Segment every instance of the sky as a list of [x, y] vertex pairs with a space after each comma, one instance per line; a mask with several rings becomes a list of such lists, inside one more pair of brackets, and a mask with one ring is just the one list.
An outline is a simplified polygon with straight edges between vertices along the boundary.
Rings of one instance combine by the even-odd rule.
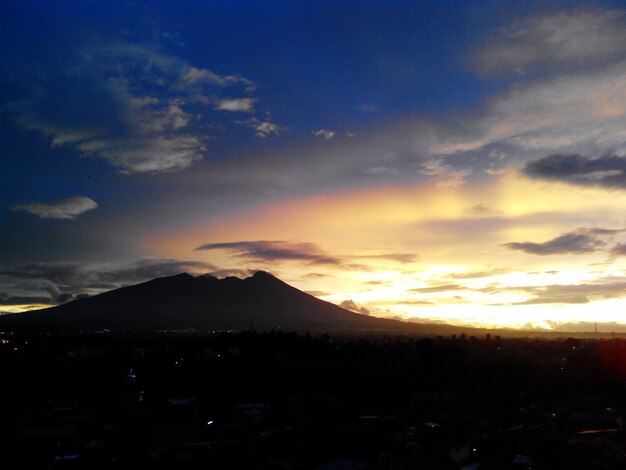
[[54, 1], [4, 0], [0, 6], [0, 312], [18, 312], [55, 305], [108, 290], [182, 272], [244, 277], [262, 269], [313, 295], [367, 315], [478, 326], [573, 330], [626, 330], [626, 70], [626, 7], [623, 2], [513, 1], [122, 1]]

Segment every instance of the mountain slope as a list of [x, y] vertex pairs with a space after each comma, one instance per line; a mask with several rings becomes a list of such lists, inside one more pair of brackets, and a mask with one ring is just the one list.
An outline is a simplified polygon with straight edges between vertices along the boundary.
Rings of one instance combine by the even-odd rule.
[[407, 331], [416, 330], [417, 325], [393, 320], [380, 319], [357, 314], [316, 298], [297, 289], [264, 272], [258, 272], [253, 276], [242, 280], [234, 277], [219, 279], [209, 275], [194, 277], [188, 274], [160, 278], [140, 284], [122, 288], [48, 309], [0, 317], [0, 328], [10, 330], [50, 331], [109, 330], [180, 330], [253, 329], [264, 330], [277, 329], [303, 331]]

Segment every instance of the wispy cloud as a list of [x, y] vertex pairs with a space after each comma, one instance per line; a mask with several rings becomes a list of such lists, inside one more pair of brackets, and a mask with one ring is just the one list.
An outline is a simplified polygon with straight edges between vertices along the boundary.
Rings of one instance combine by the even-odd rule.
[[498, 35], [476, 53], [476, 63], [479, 70], [488, 74], [511, 71], [522, 73], [526, 71], [528, 67], [536, 65], [547, 67], [570, 65], [580, 65], [585, 62], [598, 63], [619, 55], [626, 50], [626, 28], [622, 12], [615, 10], [582, 9], [570, 11], [564, 11], [528, 17], [517, 21], [500, 30]]
[[475, 279], [489, 277], [498, 275], [510, 272], [510, 269], [502, 268], [498, 268], [493, 270], [485, 271], [475, 271], [455, 273], [449, 274], [450, 278], [455, 279]]
[[480, 203], [475, 205], [468, 208], [467, 213], [475, 215], [479, 215], [483, 216], [488, 215], [501, 214], [501, 211], [500, 211], [482, 203]]
[[352, 299], [342, 301], [339, 305], [339, 306], [347, 310], [365, 315], [369, 315], [370, 311], [366, 308], [362, 306], [356, 304]]
[[[575, 72], [554, 78], [517, 83], [506, 92], [492, 98], [488, 103], [482, 116], [468, 116], [458, 128], [446, 127], [436, 132], [436, 141], [429, 147], [432, 156], [467, 154], [492, 152], [496, 150], [506, 150], [506, 157], [497, 161], [498, 166], [520, 159], [527, 159], [526, 155], [536, 156], [537, 152], [554, 153], [585, 153], [596, 154], [611, 151], [620, 155], [626, 153], [624, 134], [626, 122], [626, 62], [621, 61], [601, 68]], [[460, 163], [466, 159], [455, 159]], [[446, 163], [451, 164], [450, 158]]]
[[538, 287], [521, 287], [515, 289], [526, 291], [534, 296], [526, 301], [514, 303], [513, 305], [521, 305], [544, 304], [556, 303], [569, 304], [581, 304], [588, 303], [593, 300], [624, 297], [626, 296], [626, 282], [617, 282], [605, 283], [600, 282], [596, 283], [571, 284], [563, 285], [550, 285]]
[[157, 259], [145, 258], [130, 264], [120, 265], [108, 265], [72, 262], [61, 262], [39, 263], [17, 266], [0, 271], [0, 276], [5, 280], [4, 284], [9, 286], [12, 281], [20, 281], [12, 287], [14, 291], [26, 290], [30, 292], [46, 291], [49, 296], [48, 303], [54, 304], [67, 302], [88, 294], [96, 293], [146, 281], [154, 278], [175, 275], [185, 271], [196, 274], [216, 270], [215, 266], [204, 262], [168, 259]]
[[75, 196], [69, 198], [49, 203], [39, 202], [26, 202], [15, 205], [12, 209], [18, 211], [26, 212], [38, 216], [43, 219], [74, 219], [80, 215], [90, 210], [97, 208], [98, 204], [91, 199], [85, 196]]
[[259, 138], [265, 138], [272, 135], [280, 136], [281, 132], [286, 131], [287, 128], [274, 123], [268, 120], [260, 120], [256, 118], [252, 118], [244, 121], [235, 121], [236, 124], [244, 125], [251, 128], [255, 131], [255, 136]]
[[335, 132], [330, 130], [324, 129], [318, 129], [320, 130], [313, 131], [312, 134], [314, 137], [323, 139], [324, 140], [328, 140], [332, 139], [335, 135]]
[[389, 176], [398, 175], [399, 173], [398, 169], [394, 167], [382, 166], [374, 166], [363, 169], [363, 172], [369, 175], [384, 176]]
[[433, 159], [422, 164], [422, 169], [421, 173], [434, 178], [438, 187], [446, 189], [454, 189], [462, 186], [465, 182], [465, 178], [472, 174], [472, 170], [456, 170], [449, 165], [444, 163], [442, 159]]
[[412, 292], [424, 294], [446, 292], [452, 292], [456, 291], [467, 290], [467, 287], [459, 284], [442, 284], [444, 285], [439, 285], [428, 287], [424, 287], [416, 288], [409, 290]]
[[626, 256], [626, 243], [617, 243], [611, 248], [610, 253], [611, 256], [614, 257]]
[[192, 66], [188, 66], [183, 69], [182, 78], [182, 82], [192, 85], [203, 84], [217, 85], [222, 87], [234, 85], [240, 85], [253, 86], [253, 82], [247, 78], [236, 75], [219, 75], [209, 70]]
[[358, 106], [357, 109], [365, 113], [373, 113], [378, 111], [379, 110], [379, 106], [373, 103], [365, 103], [363, 104]]
[[419, 257], [413, 253], [381, 253], [383, 254], [367, 255], [363, 255], [355, 256], [356, 258], [375, 259], [389, 260], [394, 261], [400, 263], [411, 263], [415, 261]]
[[201, 245], [194, 249], [197, 251], [208, 250], [226, 250], [234, 253], [237, 257], [260, 262], [286, 261], [285, 260], [306, 262], [307, 264], [336, 265], [341, 264], [339, 259], [324, 252], [316, 245], [312, 243], [299, 243], [271, 240], [273, 241], [261, 240], [259, 241], [243, 241], [220, 243], [210, 243]]
[[254, 105], [257, 99], [251, 98], [238, 98], [234, 99], [226, 99], [218, 100], [215, 104], [215, 109], [224, 111], [237, 112], [250, 112], [254, 111]]
[[41, 296], [20, 296], [10, 295], [4, 292], [0, 292], [0, 305], [7, 306], [13, 305], [36, 304], [50, 304], [50, 298]]
[[578, 254], [584, 254], [593, 252], [605, 245], [605, 242], [587, 233], [571, 232], [542, 243], [528, 242], [512, 242], [504, 244], [508, 248], [525, 252], [530, 254], [541, 255]]
[[204, 104], [217, 100], [216, 108], [231, 111], [253, 111], [254, 98], [226, 99], [218, 97], [226, 87], [248, 88], [253, 84], [250, 80], [234, 75], [221, 76], [209, 70], [198, 68], [175, 56], [167, 54], [155, 47], [119, 42], [107, 45], [91, 43], [88, 54], [77, 50], [65, 51], [66, 60], [37, 74], [21, 74], [29, 80], [27, 91], [21, 98], [8, 103], [6, 108], [22, 128], [41, 132], [50, 138], [52, 147], [70, 146], [81, 154], [105, 159], [125, 173], [154, 173], [179, 171], [202, 159], [206, 151], [207, 134], [199, 123], [203, 118], [193, 111], [196, 104]]
[[608, 155], [596, 158], [582, 156], [575, 154], [564, 155], [556, 154], [547, 157], [532, 161], [526, 164], [524, 171], [528, 176], [567, 182], [582, 185], [593, 185], [617, 188], [626, 188], [626, 157], [622, 156]]

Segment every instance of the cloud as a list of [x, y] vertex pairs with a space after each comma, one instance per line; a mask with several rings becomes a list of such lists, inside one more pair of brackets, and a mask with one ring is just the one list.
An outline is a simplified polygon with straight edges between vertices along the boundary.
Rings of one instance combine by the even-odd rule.
[[360, 105], [356, 108], [362, 112], [367, 113], [373, 113], [378, 111], [379, 110], [379, 106], [375, 104], [371, 103], [367, 103]]
[[412, 253], [383, 253], [385, 254], [370, 255], [366, 255], [354, 256], [359, 258], [376, 259], [382, 259], [394, 261], [400, 263], [412, 263], [417, 259], [417, 255]]
[[206, 84], [217, 85], [222, 87], [241, 84], [240, 85], [252, 86], [253, 82], [243, 77], [236, 75], [231, 75], [221, 76], [209, 70], [198, 68], [193, 66], [185, 67], [182, 78], [182, 81], [188, 84]]
[[441, 285], [429, 287], [426, 287], [410, 289], [411, 292], [422, 293], [435, 293], [452, 291], [467, 290], [468, 288], [459, 284], [444, 284], [446, 285]]
[[368, 309], [362, 306], [357, 305], [352, 299], [348, 299], [350, 300], [345, 300], [340, 303], [339, 306], [347, 310], [349, 310], [353, 312], [362, 314], [367, 315], [371, 314], [370, 313]]
[[50, 297], [30, 296], [20, 296], [10, 295], [4, 292], [0, 292], [0, 305], [6, 306], [11, 305], [37, 304], [50, 304]]
[[222, 269], [212, 270], [211, 269], [210, 274], [218, 278], [231, 277], [246, 278], [252, 276], [257, 270], [249, 269], [227, 268]]
[[622, 332], [626, 331], [626, 328], [624, 324], [616, 322], [578, 322], [574, 321], [570, 322], [557, 322], [546, 319], [546, 323], [550, 325], [552, 330], [568, 332], [592, 332], [596, 330], [601, 333], [614, 332]]
[[528, 162], [523, 170], [526, 175], [533, 177], [567, 182], [574, 184], [601, 186], [615, 188], [626, 188], [626, 156], [607, 155], [596, 159], [575, 154], [562, 155], [557, 153], [544, 158]]
[[[49, 296], [48, 303], [63, 303], [88, 294], [94, 294], [113, 289], [150, 280], [155, 278], [174, 275], [187, 271], [195, 274], [215, 270], [215, 266], [204, 262], [169, 259], [157, 259], [145, 258], [129, 264], [113, 266], [109, 265], [86, 264], [74, 262], [54, 263], [37, 263], [14, 267], [0, 271], [0, 276], [10, 280], [20, 280], [11, 287], [17, 292], [25, 290], [29, 292], [46, 291]], [[8, 293], [9, 296], [16, 296], [21, 294]]]
[[480, 203], [475, 205], [468, 208], [467, 213], [475, 215], [489, 215], [500, 214], [501, 211], [492, 208], [482, 203]]
[[[86, 154], [97, 153], [106, 158], [116, 166], [122, 168], [122, 173], [156, 173], [178, 171], [188, 167], [193, 163], [202, 160], [205, 147], [198, 137], [187, 135], [169, 137], [160, 136], [146, 139], [115, 141], [105, 142], [101, 148], [99, 141], [94, 141], [87, 144], [79, 144], [78, 148], [84, 150]], [[93, 145], [99, 146], [96, 151], [90, 151]]]
[[[181, 107], [180, 103], [173, 101], [163, 109], [153, 109], [149, 114], [150, 119], [143, 119], [139, 121], [139, 125], [142, 131], [146, 133], [160, 133], [172, 130], [177, 130], [186, 127], [190, 121], [190, 116]], [[160, 103], [160, 100], [150, 97], [133, 99], [133, 101], [139, 108]], [[53, 145], [57, 142], [53, 141]]]
[[531, 254], [540, 255], [577, 254], [591, 253], [605, 245], [605, 242], [587, 233], [577, 232], [570, 232], [543, 243], [525, 242], [511, 242], [503, 245], [509, 248]]
[[303, 291], [306, 293], [315, 297], [321, 297], [325, 296], [330, 295], [330, 292], [324, 291]]
[[327, 277], [329, 276], [328, 274], [311, 272], [312, 273], [308, 273], [302, 276], [304, 278], [311, 278], [315, 279]]
[[43, 219], [74, 219], [78, 216], [90, 210], [97, 208], [98, 204], [91, 199], [85, 196], [76, 196], [50, 203], [36, 202], [27, 202], [18, 204], [12, 207], [13, 210], [25, 212], [38, 216]]
[[593, 300], [602, 299], [617, 298], [626, 296], [626, 282], [622, 282], [600, 283], [571, 284], [565, 285], [550, 285], [538, 287], [520, 287], [511, 289], [525, 291], [535, 296], [525, 301], [512, 304], [513, 305], [525, 305], [557, 303], [568, 304], [583, 304], [588, 303]]
[[444, 163], [442, 159], [432, 159], [422, 164], [423, 169], [421, 173], [428, 176], [434, 177], [436, 182], [437, 187], [445, 189], [457, 189], [465, 183], [465, 178], [472, 174], [472, 170], [454, 170], [451, 166]]
[[163, 277], [175, 275], [185, 271], [190, 271], [193, 273], [200, 271], [211, 271], [215, 270], [215, 266], [209, 263], [196, 261], [179, 260], [171, 259], [157, 259], [147, 258], [135, 262], [129, 265], [120, 267], [116, 269], [108, 269], [97, 274], [98, 280], [101, 281], [122, 284], [128, 284], [153, 279], [159, 277]]
[[[406, 300], [404, 301], [400, 301], [396, 303], [399, 305], [434, 305], [434, 302], [410, 300]], [[421, 319], [417, 319], [419, 318], [413, 319], [411, 318], [407, 319], [400, 317], [399, 318], [399, 319], [407, 321], [424, 321]]]
[[[428, 148], [431, 155], [436, 156], [460, 154], [482, 156], [480, 162], [485, 163], [484, 153], [492, 154], [496, 150], [505, 150], [506, 158], [496, 160], [499, 167], [517, 159], [526, 159], [527, 155], [535, 157], [538, 152], [563, 153], [604, 153], [611, 150], [616, 154], [626, 154], [626, 62], [621, 61], [614, 64], [586, 72], [578, 72], [550, 79], [516, 83], [506, 92], [492, 98], [487, 104], [483, 116], [469, 116], [455, 127], [448, 125], [434, 132], [435, 138]], [[463, 163], [466, 159], [446, 160], [446, 164]]]
[[324, 129], [318, 129], [320, 130], [313, 131], [312, 134], [314, 137], [323, 139], [324, 140], [328, 140], [332, 139], [335, 135], [335, 132], [333, 131], [328, 130]]
[[362, 171], [365, 173], [371, 175], [395, 175], [400, 174], [396, 167], [378, 166], [373, 166], [367, 168]]
[[626, 256], [626, 244], [624, 243], [617, 243], [612, 247], [610, 251], [610, 255], [613, 257]]
[[579, 66], [586, 63], [599, 63], [621, 55], [626, 49], [626, 29], [623, 18], [623, 13], [617, 10], [583, 9], [579, 10], [565, 11], [529, 17], [519, 20], [500, 30], [497, 36], [478, 51], [475, 57], [477, 67], [480, 72], [488, 74], [513, 71], [524, 74], [528, 67], [536, 65], [551, 68], [570, 65]]
[[298, 243], [283, 241], [262, 241], [244, 241], [221, 243], [210, 243], [201, 245], [195, 248], [196, 251], [207, 250], [225, 250], [233, 252], [238, 257], [259, 262], [288, 261], [303, 261], [309, 264], [332, 265], [339, 265], [341, 260], [325, 253], [313, 243]]
[[501, 268], [497, 268], [489, 271], [477, 271], [469, 272], [453, 273], [449, 275], [452, 279], [473, 279], [489, 277], [507, 273], [510, 272], [510, 269]]
[[227, 110], [252, 110], [253, 98], [244, 98], [237, 100], [219, 99], [219, 95], [225, 87], [250, 87], [251, 81], [234, 75], [221, 76], [205, 69], [200, 69], [175, 56], [166, 54], [156, 47], [123, 42], [115, 42], [110, 44], [66, 45], [67, 49], [58, 54], [64, 59], [50, 64], [40, 60], [38, 74], [31, 71], [15, 74], [18, 80], [27, 82], [19, 88], [24, 90], [21, 97], [8, 103], [5, 108], [23, 129], [37, 131], [49, 137], [52, 147], [67, 147], [75, 149], [81, 155], [103, 158], [124, 173], [154, 173], [179, 171], [202, 159], [206, 151], [207, 134], [202, 115], [197, 112], [197, 103], [204, 104], [217, 100], [217, 106]]
[[287, 130], [287, 127], [280, 126], [267, 120], [263, 121], [256, 118], [252, 118], [244, 121], [235, 121], [236, 124], [244, 125], [251, 128], [255, 130], [255, 136], [259, 138], [265, 138], [272, 135], [280, 136], [280, 133]]
[[235, 112], [250, 112], [254, 111], [254, 105], [257, 99], [251, 98], [240, 98], [236, 99], [226, 99], [218, 100], [215, 104], [215, 109], [219, 110]]
[[373, 280], [362, 283], [365, 285], [389, 285], [392, 283], [388, 281]]

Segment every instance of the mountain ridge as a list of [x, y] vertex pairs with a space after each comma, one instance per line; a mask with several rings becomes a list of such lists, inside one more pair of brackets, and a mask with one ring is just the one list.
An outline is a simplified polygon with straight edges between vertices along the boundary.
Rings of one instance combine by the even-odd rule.
[[[251, 330], [264, 331], [277, 330], [318, 333], [362, 333], [423, 336], [482, 335], [490, 334], [511, 337], [599, 337], [595, 332], [577, 332], [497, 329], [379, 318], [350, 311], [301, 291], [265, 271], [258, 271], [248, 278], [242, 279], [231, 276], [220, 279], [208, 273], [196, 276], [185, 273], [157, 278], [41, 310], [0, 315], [0, 331], [39, 333], [80, 333], [106, 330], [129, 332], [182, 331]], [[599, 334], [604, 337], [610, 333]]]
[[348, 331], [402, 331], [415, 330], [415, 325], [397, 320], [375, 318], [352, 312], [303, 292], [265, 271], [259, 271], [247, 278], [228, 277], [219, 279], [209, 274], [195, 276], [185, 273], [155, 279], [41, 310], [0, 316], [0, 327], [7, 329], [37, 331], [155, 330], [241, 330], [250, 329], [265, 330], [278, 329], [298, 331], [329, 332]]

